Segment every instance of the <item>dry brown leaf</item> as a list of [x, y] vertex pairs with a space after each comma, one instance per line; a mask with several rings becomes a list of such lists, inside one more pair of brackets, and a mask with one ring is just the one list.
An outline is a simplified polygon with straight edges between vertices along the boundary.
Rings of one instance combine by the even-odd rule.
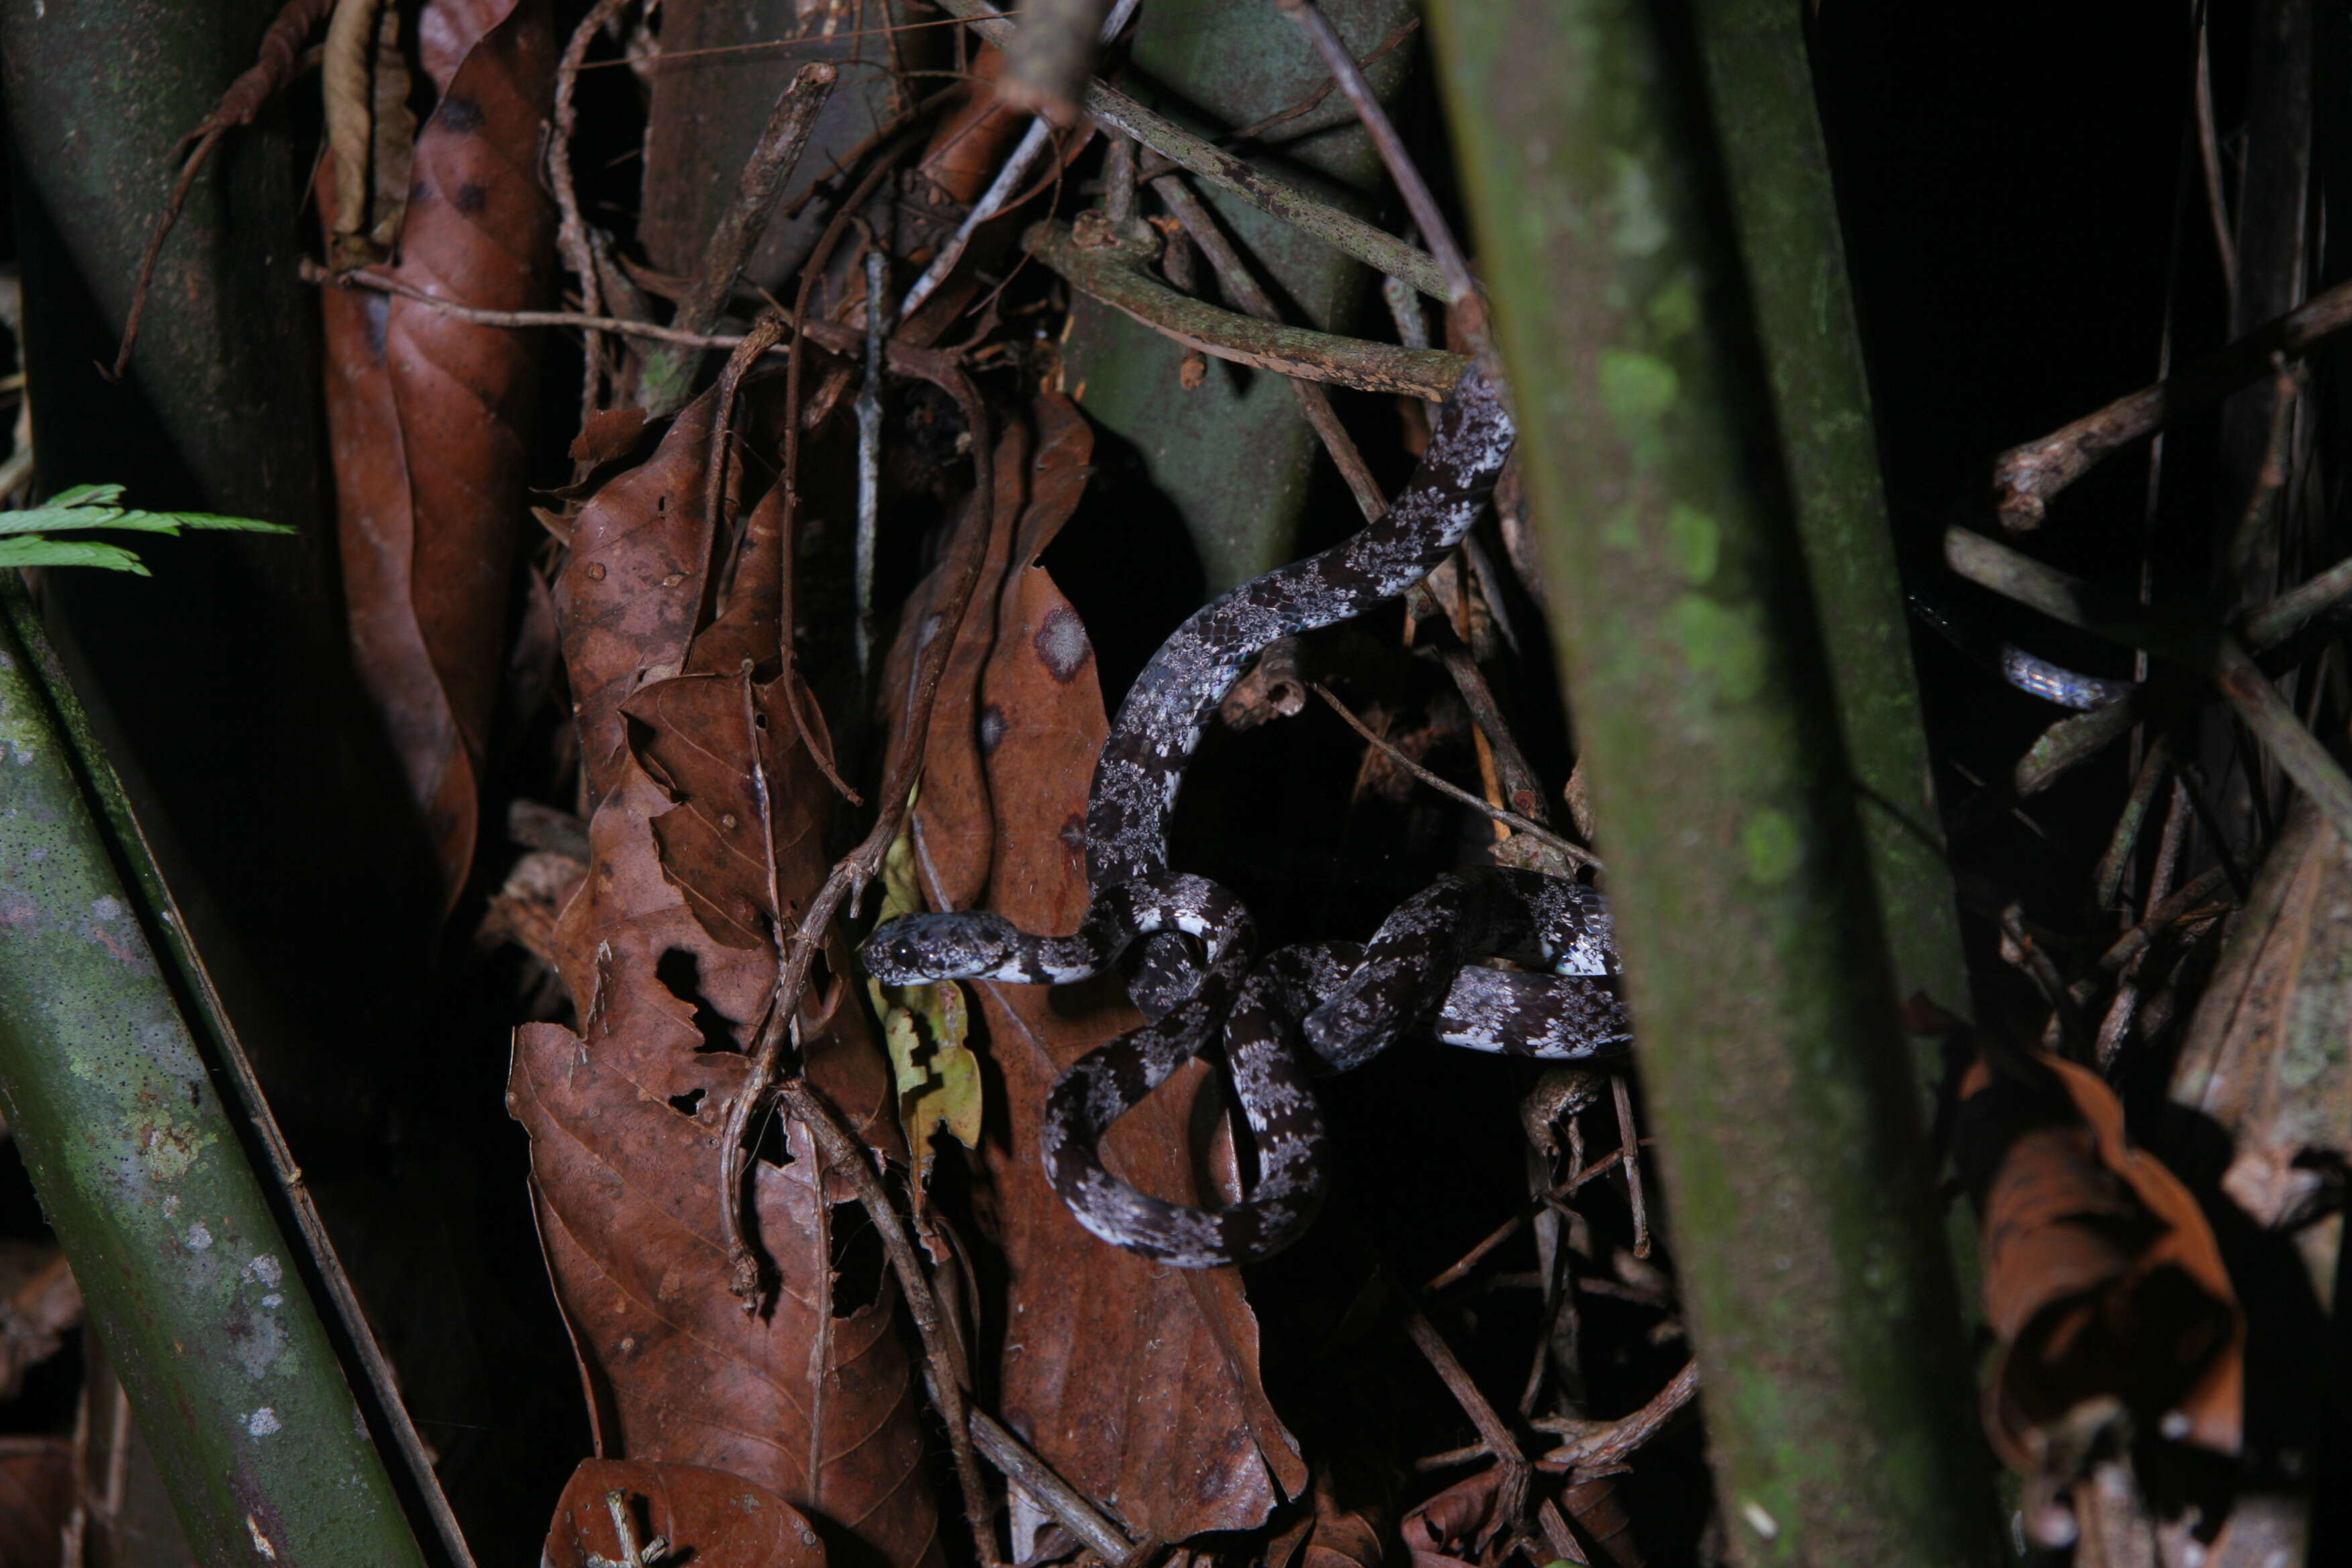
[[592, 1459], [582, 1462], [563, 1489], [545, 1545], [541, 1568], [587, 1568], [592, 1556], [616, 1563], [629, 1558], [612, 1517], [611, 1492], [622, 1492], [634, 1545], [642, 1551], [652, 1539], [666, 1543], [658, 1561], [692, 1563], [697, 1568], [825, 1568], [825, 1550], [806, 1519], [776, 1494], [726, 1472], [696, 1467]]
[[1401, 1521], [1400, 1532], [1414, 1568], [1460, 1568], [1481, 1562], [1505, 1521], [1496, 1516], [1505, 1472], [1498, 1464], [1464, 1479], [1408, 1511]]
[[[767, 1311], [748, 1316], [732, 1295], [720, 1218], [718, 1138], [776, 982], [771, 921], [801, 908], [827, 870], [820, 843], [835, 797], [791, 709], [779, 605], [782, 499], [771, 493], [746, 521], [741, 549], [708, 625], [702, 625], [712, 551], [701, 490], [710, 424], [708, 396], [681, 415], [646, 463], [609, 481], [582, 510], [556, 595], [592, 800], [589, 874], [559, 922], [555, 950], [582, 1030], [535, 1024], [517, 1032], [509, 1103], [529, 1130], [542, 1239], [590, 1395], [600, 1458], [714, 1468], [771, 1489], [863, 1552], [902, 1568], [940, 1557], [913, 1372], [895, 1319], [896, 1295], [845, 1178], [830, 1173], [802, 1126], [782, 1122], [747, 1175], [745, 1223], [775, 1267], [779, 1289]], [[896, 1156], [890, 1074], [835, 945], [798, 1019], [807, 1072], [877, 1147]]]
[[[504, 625], [515, 552], [525, 518], [522, 489], [537, 358], [530, 334], [467, 323], [424, 305], [370, 290], [321, 290], [328, 353], [327, 405], [336, 482], [341, 548], [355, 659], [404, 770], [439, 860], [446, 902], [454, 902], [470, 869], [478, 831], [478, 778], [503, 668]], [[554, 52], [547, 0], [433, 0], [418, 23], [423, 64], [440, 98], [416, 141], [394, 276], [414, 286], [478, 307], [516, 310], [541, 303], [552, 249], [552, 209], [536, 174], [551, 89]], [[321, 168], [321, 205], [334, 211], [335, 165]]]
[[2322, 1185], [2318, 1165], [2352, 1162], [2352, 1016], [2342, 978], [2352, 967], [2352, 851], [2306, 799], [2298, 799], [2231, 931], [2217, 969], [2190, 1026], [2173, 1075], [2172, 1099], [2212, 1118], [2233, 1140], [2235, 1155], [2221, 1185], [2260, 1225], [2292, 1230], [2323, 1310], [2332, 1308], [2343, 1226], [2340, 1212], [2302, 1225]]
[[0, 1568], [56, 1568], [64, 1561], [63, 1537], [77, 1499], [71, 1439], [53, 1436], [0, 1436]]
[[[1167, 1541], [1259, 1525], [1282, 1493], [1303, 1492], [1307, 1475], [1257, 1378], [1258, 1330], [1235, 1270], [1169, 1270], [1100, 1243], [1080, 1228], [1045, 1181], [1036, 1161], [1038, 1120], [1048, 1087], [1076, 1058], [1140, 1022], [1113, 983], [1056, 990], [975, 983], [1008, 1106], [1010, 1145], [984, 1142], [980, 1159], [992, 1185], [1009, 1275], [1003, 1393], [1004, 1418], [1058, 1471], [1146, 1535]], [[934, 713], [924, 792], [914, 815], [918, 867], [935, 908], [979, 903], [1033, 931], [1074, 931], [1088, 902], [1081, 829], [1092, 769], [1108, 728], [1091, 647], [1079, 617], [1035, 560], [1075, 509], [1085, 487], [1093, 436], [1073, 404], [1050, 396], [1036, 405], [1036, 455], [1026, 462], [1013, 438], [1000, 450], [991, 568], [965, 620], [966, 637], [987, 636], [983, 660], [959, 646]], [[1198, 1192], [1194, 1121], [1205, 1076], [1195, 1071], [1123, 1120], [1109, 1146], [1112, 1161], [1148, 1189], [1187, 1199]], [[903, 634], [885, 690], [900, 690], [910, 649]]]
[[2004, 1348], [1987, 1396], [1986, 1426], [1996, 1452], [2016, 1469], [2035, 1474], [2069, 1457], [2074, 1429], [2106, 1408], [2127, 1410], [2151, 1433], [2226, 1455], [2241, 1447], [2243, 1324], [2215, 1240], [2194, 1198], [2167, 1167], [2126, 1140], [2120, 1102], [2094, 1072], [2040, 1052], [1999, 1073], [1979, 1058], [1961, 1084], [1963, 1163], [1980, 1172], [1986, 1319]]
[[0, 1400], [12, 1399], [20, 1392], [25, 1372], [58, 1353], [67, 1334], [82, 1324], [84, 1300], [70, 1267], [60, 1249], [51, 1243], [0, 1242], [0, 1286], [6, 1293], [0, 1300]]

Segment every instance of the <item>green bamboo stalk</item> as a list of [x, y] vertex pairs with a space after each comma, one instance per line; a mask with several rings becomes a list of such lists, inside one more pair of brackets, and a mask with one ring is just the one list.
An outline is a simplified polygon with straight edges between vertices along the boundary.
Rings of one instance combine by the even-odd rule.
[[1606, 841], [1643, 1072], [1663, 1130], [1672, 1215], [1702, 1365], [1714, 1463], [1738, 1554], [1749, 1561], [1895, 1567], [1993, 1561], [1994, 1516], [1894, 986], [1801, 538], [1780, 468], [1755, 458], [1772, 440], [1770, 384], [1752, 357], [1728, 227], [1711, 212], [1700, 107], [1683, 96], [1699, 64], [1641, 0], [1441, 0], [1430, 7], [1444, 89], [1520, 424], [1530, 503], [1546, 542], [1556, 629]]
[[1780, 443], [1885, 928], [1899, 996], [1923, 993], [1957, 1010], [1969, 999], [1953, 887], [1946, 860], [1864, 370], [1805, 38], [1804, 6], [1781, 0], [1701, 0], [1696, 13], [1741, 254], [1772, 393]]
[[126, 889], [62, 721], [13, 625], [0, 623], [0, 1101], [194, 1547], [206, 1563], [423, 1565], [423, 1559], [309, 1295], [141, 919], [142, 900]]

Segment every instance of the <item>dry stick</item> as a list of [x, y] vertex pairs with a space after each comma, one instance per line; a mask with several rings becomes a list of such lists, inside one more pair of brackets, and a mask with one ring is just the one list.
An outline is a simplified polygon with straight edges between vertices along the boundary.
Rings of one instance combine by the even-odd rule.
[[2251, 731], [2262, 742], [2279, 766], [2314, 802], [2345, 841], [2352, 845], [2352, 778], [2301, 721], [2275, 687], [2234, 639], [2223, 637], [2214, 648], [2216, 685]]
[[2247, 647], [2257, 653], [2265, 652], [2302, 628], [2310, 619], [2352, 595], [2352, 557], [2324, 570], [2295, 588], [2288, 590], [2248, 616], [2241, 628]]
[[[1210, 263], [1226, 297], [1255, 319], [1278, 323], [1279, 312], [1211, 215], [1178, 174], [1169, 174], [1152, 181], [1152, 189]], [[1320, 437], [1368, 521], [1376, 520], [1386, 512], [1388, 502], [1331, 405], [1329, 395], [1319, 384], [1294, 377], [1289, 383], [1304, 416]]]
[[2234, 592], [2243, 595], [2251, 578], [2267, 576], [2277, 562], [2274, 540], [2266, 550], [2263, 526], [2272, 503], [2289, 479], [2288, 449], [2291, 444], [2294, 414], [2303, 380], [2300, 365], [2290, 367], [2282, 354], [2269, 356], [2274, 380], [2270, 423], [2255, 481], [2229, 545], [2229, 558]]
[[2000, 912], [1999, 923], [2001, 933], [2000, 957], [2030, 978], [2052, 1011], [2051, 1027], [2044, 1028], [2043, 1048], [2051, 1048], [2050, 1034], [2054, 1030], [2058, 1049], [2071, 1060], [2086, 1060], [2084, 1032], [2077, 1003], [2052, 960], [2026, 927], [2021, 904], [2011, 902]]
[[[1406, 1324], [1410, 1336], [1468, 1418], [1495, 1459], [1517, 1470], [1517, 1488], [1523, 1493], [1527, 1461], [1507, 1425], [1499, 1417], [1437, 1330], [1416, 1306], [1407, 1309]], [[1517, 1499], [1505, 1512], [1516, 1516]]]
[[1183, 295], [1139, 271], [1135, 253], [1123, 249], [1088, 250], [1076, 246], [1064, 224], [1034, 225], [1023, 237], [1024, 247], [1075, 287], [1172, 340], [1218, 358], [1310, 381], [1438, 399], [1446, 395], [1469, 363], [1467, 356], [1402, 347], [1254, 320]]
[[[2139, 961], [2158, 929], [2158, 913], [2172, 905], [2167, 892], [2185, 843], [2187, 824], [2191, 809], [2186, 786], [2175, 779], [2141, 922], [2101, 959], [2100, 969], [2116, 979], [2116, 993], [2095, 1039], [2095, 1060], [2103, 1072], [2112, 1068], [2134, 1020], [2140, 996], [2138, 981]], [[2225, 876], [2218, 866], [2208, 872], [2210, 881], [2201, 892], [2218, 889]], [[2094, 988], [2084, 982], [2077, 984], [2087, 999]], [[2189, 900], [2179, 907], [2188, 909]]]
[[1527, 817], [1496, 806], [1432, 773], [1373, 732], [1339, 698], [1321, 683], [1310, 683], [1313, 690], [1362, 738], [1422, 783], [1494, 820], [1561, 852], [1574, 863], [1601, 868], [1602, 862], [1590, 852]]
[[1458, 644], [1442, 648], [1439, 656], [1485, 740], [1490, 744], [1505, 797], [1518, 814], [1540, 822], [1547, 818], [1543, 805], [1546, 793], [1505, 720], [1481, 667], [1468, 648]]
[[[742, 1226], [741, 1192], [749, 1123], [770, 1090], [813, 964], [841, 903], [873, 879], [897, 834], [923, 752], [931, 710], [952, 643], [981, 572], [987, 531], [977, 528], [930, 626], [933, 636], [919, 653], [904, 729], [886, 764], [876, 823], [865, 839], [837, 862], [815, 895], [790, 942], [745, 1082], [730, 1104], [719, 1145], [721, 1233], [730, 1258], [730, 1289], [753, 1310], [761, 1297], [759, 1261]], [[947, 374], [931, 378], [957, 400], [971, 429], [975, 508], [992, 505], [993, 476], [984, 413], [967, 376], [950, 364]], [[793, 546], [789, 529], [781, 543], [787, 552]], [[782, 622], [789, 647], [789, 616]], [[787, 519], [796, 500], [788, 494]]]
[[675, 321], [690, 331], [705, 331], [717, 321], [739, 276], [763, 233], [779, 195], [796, 169], [815, 124], [837, 81], [838, 70], [831, 62], [816, 61], [803, 66], [779, 99], [761, 134], [739, 174], [734, 196], [705, 246], [689, 290], [680, 302]]
[[2237, 257], [2227, 206], [2211, 86], [2208, 6], [2198, 5], [2196, 65], [2194, 76], [2194, 101], [2206, 201], [2222, 273], [2225, 300], [2237, 299]]
[[[573, 312], [536, 310], [499, 310], [467, 306], [429, 293], [411, 284], [366, 268], [335, 275], [306, 258], [299, 272], [304, 280], [323, 286], [362, 289], [390, 294], [473, 323], [514, 328], [593, 329], [707, 349], [734, 349], [744, 342], [748, 334], [693, 333], [659, 324], [611, 317], [591, 317]], [[932, 381], [955, 371], [958, 363], [955, 354], [891, 341], [885, 343], [887, 362], [894, 372]], [[803, 323], [790, 311], [778, 311], [779, 318], [795, 333], [827, 350], [845, 353], [857, 352], [863, 334], [856, 326], [817, 320]]]
[[2136, 605], [2116, 605], [2084, 583], [1986, 537], [1953, 527], [1946, 531], [1945, 561], [1959, 574], [2071, 626], [2128, 646], [2137, 646], [2210, 679], [2291, 780], [2310, 797], [2347, 842], [2352, 842], [2352, 779], [2307, 730], [2234, 637], [2207, 628], [2174, 625]]
[[[1088, 81], [1082, 99], [1087, 114], [1108, 132], [1128, 135], [1259, 209], [1300, 228], [1385, 274], [1400, 277], [1441, 300], [1448, 297], [1443, 273], [1432, 257], [1247, 163], [1096, 79]], [[1013, 22], [981, 0], [940, 0], [943, 8], [971, 25], [983, 38], [1009, 49], [1014, 32]]]
[[[2056, 721], [2039, 737], [2014, 770], [2012, 787], [2021, 797], [2041, 792], [2076, 764], [2097, 753], [2147, 716], [2150, 704], [2146, 691], [2135, 691], [2105, 706]], [[2243, 644], [2258, 657], [2268, 653], [2302, 629], [2309, 621], [2352, 595], [2352, 557], [2323, 571], [2246, 616], [2240, 628]]]
[[2010, 449], [1995, 460], [1994, 474], [1997, 506], [2004, 528], [2025, 532], [2040, 526], [2051, 499], [2113, 452], [2173, 420], [2252, 384], [2269, 370], [2273, 355], [2299, 359], [2323, 340], [2352, 323], [2352, 280], [2332, 289], [2171, 376], [2119, 399], [2039, 439]]
[[1527, 1203], [1520, 1212], [1494, 1229], [1454, 1264], [1421, 1287], [1424, 1295], [1442, 1290], [1463, 1279], [1489, 1254], [1554, 1202], [1564, 1201], [1587, 1184], [1612, 1170], [1622, 1160], [1622, 1150], [1613, 1152]]
[[[1054, 126], [1043, 116], [1032, 119], [1022, 138], [993, 181], [908, 292], [898, 310], [900, 320], [908, 318], [950, 275], [981, 225], [1017, 204], [1014, 195], [1030, 167], [1051, 141]], [[1125, 29], [1139, 0], [1119, 0], [1102, 21], [1097, 42], [1108, 45]]]
[[970, 1414], [971, 1432], [976, 1447], [990, 1463], [1065, 1526], [1108, 1564], [1116, 1566], [1136, 1551], [1136, 1545], [1085, 1497], [985, 1412], [973, 1407]]
[[1580, 1431], [1571, 1441], [1538, 1459], [1535, 1468], [1547, 1472], [1599, 1468], [1618, 1462], [1655, 1436], [1696, 1393], [1700, 1379], [1697, 1362], [1690, 1362], [1648, 1404], [1628, 1416]]
[[734, 412], [740, 383], [753, 362], [782, 342], [789, 325], [779, 308], [764, 311], [731, 353], [717, 385], [710, 445], [705, 468], [705, 528], [711, 541], [718, 540], [733, 433]]
[[2106, 975], [2118, 974], [2150, 946], [2158, 935], [2220, 893], [2229, 879], [2228, 868], [2217, 866], [2203, 872], [2152, 906], [2141, 921], [2107, 949], [2097, 961], [2098, 971]]
[[[557, 249], [579, 280], [583, 310], [590, 315], [600, 315], [604, 306], [596, 258], [578, 200], [571, 154], [577, 126], [577, 110], [574, 99], [577, 77], [596, 35], [635, 0], [596, 0], [568, 39], [559, 63], [555, 82], [551, 138], [547, 161], [551, 189], [558, 209]], [[600, 331], [591, 328], [583, 344], [583, 419], [601, 407], [604, 351]]]
[[2147, 750], [2106, 849], [2095, 871], [2095, 902], [2101, 910], [2114, 908], [2120, 894], [2122, 880], [2144, 826], [2146, 816], [2159, 785], [2170, 776], [2171, 747], [2169, 737], [2161, 737]]
[[886, 326], [885, 259], [878, 246], [870, 246], [865, 257], [866, 302], [863, 379], [855, 405], [857, 431], [857, 478], [854, 572], [855, 595], [854, 653], [861, 683], [868, 677], [874, 629], [873, 591], [878, 529], [879, 454], [882, 412], [880, 400]]
[[1650, 1251], [1650, 1235], [1647, 1222], [1643, 1184], [1640, 1175], [1638, 1131], [1634, 1122], [1627, 1079], [1623, 1072], [1611, 1074], [1611, 1082], [1618, 1123], [1635, 1238], [1633, 1254], [1636, 1258], [1647, 1258]]
[[836, 1110], [803, 1078], [778, 1085], [777, 1093], [790, 1114], [808, 1129], [830, 1169], [847, 1175], [879, 1237], [908, 1305], [926, 1351], [926, 1379], [933, 1402], [945, 1423], [975, 1545], [984, 1568], [1003, 1568], [996, 1544], [993, 1517], [972, 1451], [965, 1388], [969, 1374], [896, 1209], [873, 1166], [871, 1152], [845, 1124]]
[[[1312, 112], [1328, 98], [1338, 84], [1328, 79], [1290, 105], [1245, 126], [1215, 136], [1214, 144], [1227, 149], [1265, 139], [1266, 133]], [[1366, 68], [1397, 49], [1423, 26], [1420, 16], [1409, 16], [1376, 47], [1356, 63]], [[1139, 164], [1139, 178], [1148, 183], [1182, 166], [1176, 160], [1150, 151]], [[1321, 134], [1354, 118], [1352, 109], [1344, 113], [1297, 128], [1297, 138]]]
[[[1479, 294], [1466, 261], [1430, 190], [1357, 62], [1329, 21], [1311, 0], [1276, 0], [1276, 5], [1302, 27], [1349, 102], [1370, 139], [1438, 266], [1454, 304], [1472, 309]], [[1474, 338], [1483, 341], [1483, 321], [1477, 326]]]
[[[781, 191], [796, 168], [820, 113], [834, 89], [839, 72], [831, 62], [816, 61], [803, 66], [780, 98], [738, 176], [734, 195], [705, 245], [687, 291], [679, 302], [674, 323], [689, 331], [706, 331], [719, 321], [738, 278], [766, 227]], [[694, 360], [688, 352], [676, 351], [649, 354], [639, 385], [650, 413], [663, 413], [683, 403], [694, 379]], [[814, 268], [803, 269], [804, 283], [814, 273]]]
[[138, 338], [163, 246], [181, 216], [195, 178], [227, 130], [251, 124], [262, 108], [294, 75], [303, 60], [303, 47], [310, 33], [334, 8], [335, 0], [289, 0], [265, 32], [254, 64], [234, 80], [206, 119], [180, 141], [179, 148], [189, 149], [163, 214], [159, 216], [145, 247], [115, 362], [108, 374], [118, 381], [126, 370]]

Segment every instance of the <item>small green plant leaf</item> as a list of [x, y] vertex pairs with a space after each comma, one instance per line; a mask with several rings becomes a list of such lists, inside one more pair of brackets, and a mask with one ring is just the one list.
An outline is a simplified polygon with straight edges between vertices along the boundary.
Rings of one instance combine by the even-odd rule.
[[38, 507], [0, 513], [0, 568], [81, 564], [150, 575], [135, 553], [120, 546], [100, 542], [57, 541], [45, 536], [58, 531], [104, 529], [175, 536], [183, 530], [292, 533], [291, 527], [252, 519], [200, 512], [153, 512], [119, 506], [123, 488], [118, 484], [92, 484], [69, 488]]
[[93, 566], [129, 572], [142, 575], [152, 575], [135, 553], [122, 547], [100, 542], [55, 540], [38, 536], [0, 537], [0, 569], [41, 566]]

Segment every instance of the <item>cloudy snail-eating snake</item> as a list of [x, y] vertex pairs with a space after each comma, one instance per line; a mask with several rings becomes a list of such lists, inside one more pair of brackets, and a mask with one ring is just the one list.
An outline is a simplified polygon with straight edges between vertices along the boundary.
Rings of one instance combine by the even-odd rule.
[[[1257, 953], [1249, 911], [1215, 882], [1168, 869], [1168, 824], [1187, 764], [1217, 704], [1258, 651], [1278, 637], [1338, 623], [1405, 593], [1462, 541], [1488, 499], [1514, 437], [1494, 372], [1480, 360], [1444, 401], [1419, 469], [1388, 511], [1342, 544], [1248, 582], [1201, 608], [1163, 644], [1126, 696], [1097, 765], [1086, 826], [1091, 906], [1079, 931], [1064, 937], [1024, 932], [995, 914], [971, 911], [908, 915], [879, 927], [861, 950], [866, 970], [887, 984], [977, 978], [1040, 984], [1066, 984], [1102, 971], [1139, 941], [1144, 957], [1129, 987], [1149, 1023], [1081, 1058], [1049, 1092], [1040, 1150], [1052, 1184], [1084, 1226], [1105, 1241], [1179, 1267], [1210, 1267], [1259, 1259], [1295, 1240], [1314, 1216], [1328, 1177], [1323, 1123], [1297, 1037], [1332, 1071], [1360, 1065], [1402, 1037], [1428, 1030], [1453, 1046], [1562, 1060], [1623, 1051], [1631, 1028], [1606, 976], [1617, 969], [1607, 910], [1598, 892], [1570, 879], [1488, 867], [1444, 877], [1396, 909], [1367, 944], [1320, 942]], [[1236, 1098], [1256, 1143], [1257, 1181], [1244, 1201], [1210, 1212], [1143, 1194], [1105, 1170], [1097, 1149], [1106, 1131], [1181, 1064], [1223, 1039]], [[1484, 958], [1505, 958], [1542, 973], [1484, 967]]]

